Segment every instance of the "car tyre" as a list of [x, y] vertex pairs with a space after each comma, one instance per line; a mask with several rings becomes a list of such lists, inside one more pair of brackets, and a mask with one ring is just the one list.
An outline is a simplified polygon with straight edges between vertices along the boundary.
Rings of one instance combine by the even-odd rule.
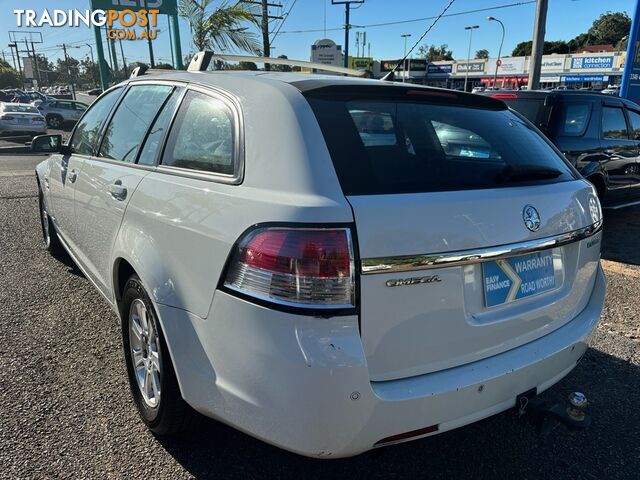
[[155, 435], [168, 435], [178, 433], [188, 429], [192, 426], [196, 414], [182, 398], [162, 329], [153, 305], [137, 274], [129, 278], [124, 288], [120, 309], [124, 353], [132, 397], [143, 422]]
[[43, 194], [41, 190], [39, 190], [39, 203], [42, 237], [45, 248], [51, 255], [57, 258], [64, 254], [64, 248], [61, 243], [51, 219], [48, 214], [44, 200]]
[[63, 119], [61, 116], [57, 115], [49, 115], [46, 117], [47, 125], [51, 128], [57, 129], [61, 127], [63, 123]]

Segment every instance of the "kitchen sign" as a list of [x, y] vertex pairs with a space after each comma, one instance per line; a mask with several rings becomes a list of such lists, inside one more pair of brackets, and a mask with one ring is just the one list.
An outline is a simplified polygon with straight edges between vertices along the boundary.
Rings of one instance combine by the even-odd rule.
[[592, 56], [590, 57], [573, 57], [571, 61], [571, 70], [607, 70], [613, 68], [614, 56]]

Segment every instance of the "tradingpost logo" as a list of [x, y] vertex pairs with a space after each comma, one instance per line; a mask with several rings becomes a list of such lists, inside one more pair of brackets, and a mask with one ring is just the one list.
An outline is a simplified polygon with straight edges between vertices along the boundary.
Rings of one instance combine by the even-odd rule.
[[[53, 10], [45, 9], [40, 12], [28, 9], [14, 9], [18, 27], [36, 28], [45, 26], [54, 27], [106, 27], [107, 39], [138, 40], [155, 40], [157, 36], [157, 17], [160, 11], [156, 9], [105, 9], [83, 10], [74, 9], [64, 10]], [[135, 4], [130, 0], [120, 0], [126, 1], [130, 4]], [[149, 5], [156, 2], [149, 0]], [[134, 28], [139, 26], [141, 30]]]

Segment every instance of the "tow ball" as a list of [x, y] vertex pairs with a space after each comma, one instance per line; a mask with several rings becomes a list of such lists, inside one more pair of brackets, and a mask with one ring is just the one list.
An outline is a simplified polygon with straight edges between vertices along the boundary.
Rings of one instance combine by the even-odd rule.
[[591, 423], [591, 417], [585, 413], [588, 402], [586, 396], [580, 392], [573, 392], [568, 397], [568, 406], [564, 406], [559, 404], [550, 404], [534, 396], [537, 393], [533, 390], [519, 395], [516, 400], [516, 405], [518, 417], [528, 422], [534, 426], [538, 434], [545, 434], [551, 431], [558, 424], [562, 424], [571, 430], [579, 430], [587, 428]]

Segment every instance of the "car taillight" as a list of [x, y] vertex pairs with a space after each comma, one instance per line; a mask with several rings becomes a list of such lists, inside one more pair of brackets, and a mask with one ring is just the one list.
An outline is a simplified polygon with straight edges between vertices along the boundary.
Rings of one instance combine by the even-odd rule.
[[44, 117], [34, 117], [32, 120], [32, 122], [39, 123], [44, 123], [45, 121]]
[[518, 95], [514, 93], [496, 93], [491, 95], [492, 98], [501, 99], [517, 99]]
[[2, 115], [1, 117], [0, 115], [0, 120], [14, 120], [15, 118], [15, 117], [8, 115]]
[[229, 289], [263, 300], [285, 305], [319, 309], [355, 307], [355, 279], [353, 252], [350, 231], [346, 228], [336, 228], [318, 229], [269, 227], [251, 230], [236, 246], [231, 258], [224, 284]]

